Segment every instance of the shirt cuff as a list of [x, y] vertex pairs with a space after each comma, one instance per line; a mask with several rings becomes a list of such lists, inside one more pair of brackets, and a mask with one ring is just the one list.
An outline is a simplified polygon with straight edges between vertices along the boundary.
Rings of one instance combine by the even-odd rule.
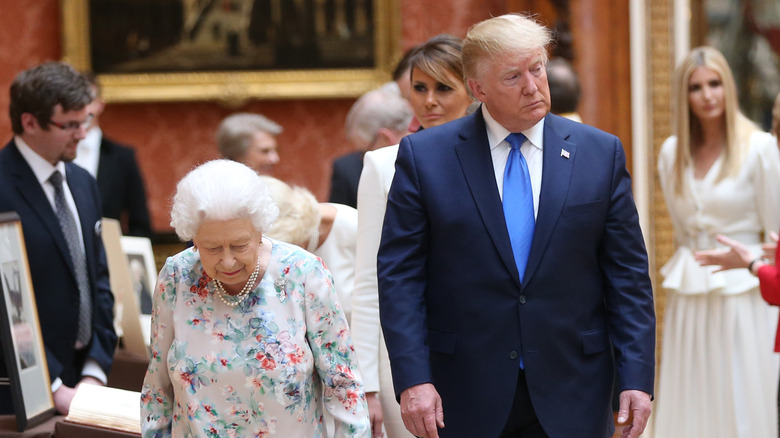
[[52, 393], [56, 392], [63, 384], [62, 380], [58, 377], [53, 381], [51, 385], [51, 389]]
[[107, 377], [105, 373], [102, 369], [94, 359], [88, 359], [86, 362], [82, 371], [82, 377], [87, 376], [93, 377], [100, 381], [105, 385], [107, 384]]

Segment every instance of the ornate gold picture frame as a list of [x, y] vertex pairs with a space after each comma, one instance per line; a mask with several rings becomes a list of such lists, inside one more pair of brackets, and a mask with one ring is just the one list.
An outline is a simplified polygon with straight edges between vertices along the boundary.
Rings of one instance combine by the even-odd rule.
[[[400, 53], [400, 16], [398, 0], [202, 0], [148, 0], [140, 3], [155, 7], [156, 3], [175, 6], [182, 11], [172, 25], [181, 36], [174, 37], [189, 44], [186, 49], [175, 50], [171, 41], [155, 45], [153, 38], [128, 30], [126, 35], [94, 35], [93, 29], [106, 28], [112, 17], [101, 14], [121, 14], [125, 11], [114, 2], [108, 7], [109, 0], [60, 0], [63, 41], [63, 60], [82, 71], [96, 72], [103, 87], [103, 96], [107, 102], [201, 101], [210, 99], [237, 105], [251, 99], [286, 99], [355, 97], [387, 81]], [[301, 26], [287, 26], [288, 31], [280, 31], [278, 24], [289, 18], [279, 8], [292, 8], [305, 12], [310, 29], [303, 38]], [[215, 57], [192, 51], [192, 42], [209, 38], [209, 45], [222, 44], [219, 56], [239, 61], [223, 63]], [[362, 12], [370, 11], [369, 18], [361, 21], [362, 30], [369, 33], [372, 44], [366, 45], [351, 27], [357, 26], [356, 11], [345, 10], [346, 6], [362, 4]], [[262, 4], [271, 13], [260, 22], [250, 10]], [[107, 64], [103, 55], [96, 64], [93, 53], [118, 55], [119, 61]], [[239, 57], [247, 58], [247, 49], [252, 51], [252, 62], [241, 63]], [[307, 45], [316, 49], [295, 54], [296, 48]], [[153, 17], [145, 16], [139, 27], [143, 27]], [[161, 66], [160, 62], [172, 60], [176, 65]], [[90, 16], [100, 17], [93, 28]], [[192, 14], [192, 4], [202, 9]], [[312, 59], [310, 53], [317, 53], [321, 59]], [[351, 42], [339, 45], [338, 38]], [[119, 18], [126, 25], [127, 15]], [[205, 68], [198, 64], [213, 62]], [[272, 18], [277, 25], [267, 24]], [[100, 14], [94, 9], [102, 6]]]

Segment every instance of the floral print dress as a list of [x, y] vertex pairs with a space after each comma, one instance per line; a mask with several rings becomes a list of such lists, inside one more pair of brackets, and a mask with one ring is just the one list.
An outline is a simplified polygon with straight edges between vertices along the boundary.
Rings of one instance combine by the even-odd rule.
[[269, 265], [260, 283], [241, 304], [232, 308], [224, 304], [211, 288], [211, 279], [204, 271], [197, 251], [190, 248], [168, 259], [158, 278], [152, 318], [152, 354], [141, 395], [142, 428], [144, 437], [324, 437], [323, 406], [335, 419], [335, 437], [369, 437], [370, 429], [367, 406], [347, 323], [336, 296], [331, 275], [320, 259], [295, 246], [265, 238], [273, 244]]

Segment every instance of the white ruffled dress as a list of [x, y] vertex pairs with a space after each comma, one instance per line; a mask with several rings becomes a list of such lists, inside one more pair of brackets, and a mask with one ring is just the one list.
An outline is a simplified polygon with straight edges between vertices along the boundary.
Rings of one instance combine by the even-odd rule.
[[690, 194], [682, 196], [675, 194], [673, 166], [677, 141], [674, 136], [666, 140], [659, 155], [658, 171], [665, 199], [674, 227], [677, 250], [661, 271], [664, 278], [662, 286], [667, 292], [660, 371], [655, 411], [655, 438], [703, 438], [778, 437], [777, 403], [778, 355], [773, 352], [775, 330], [777, 325], [777, 308], [770, 307], [761, 298], [758, 279], [744, 269], [714, 272], [715, 267], [701, 267], [694, 259], [694, 251], [716, 248], [715, 234], [723, 234], [750, 246], [757, 255], [762, 242], [780, 226], [780, 155], [774, 138], [769, 134], [757, 132], [752, 135], [740, 175], [716, 181], [722, 165], [722, 157], [717, 160], [704, 178], [695, 180], [691, 168], [686, 174]]

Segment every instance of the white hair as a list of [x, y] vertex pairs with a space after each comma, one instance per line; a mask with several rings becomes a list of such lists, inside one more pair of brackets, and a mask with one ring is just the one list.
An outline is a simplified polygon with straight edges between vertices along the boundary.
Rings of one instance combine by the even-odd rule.
[[406, 100], [400, 96], [400, 92], [395, 92], [384, 86], [368, 92], [361, 96], [352, 106], [346, 118], [345, 129], [345, 134], [347, 138], [361, 148], [369, 145], [374, 142], [380, 129], [385, 128], [397, 132], [405, 132], [411, 122], [413, 115], [411, 108]]
[[256, 230], [262, 233], [269, 229], [271, 223], [278, 217], [279, 209], [271, 198], [265, 185], [255, 171], [241, 163], [225, 159], [219, 159], [204, 163], [191, 171], [177, 183], [171, 214], [171, 224], [182, 241], [190, 241], [195, 236], [203, 221], [216, 220], [249, 219]]
[[223, 157], [237, 161], [241, 161], [249, 148], [253, 137], [258, 132], [264, 132], [274, 136], [278, 135], [284, 130], [280, 125], [266, 117], [259, 114], [247, 113], [237, 113], [227, 117], [221, 122], [216, 134], [216, 140], [219, 150]]
[[312, 235], [319, 229], [321, 218], [319, 203], [311, 192], [305, 188], [297, 186], [292, 186], [282, 181], [272, 177], [264, 175], [260, 177], [268, 188], [270, 195], [279, 208], [279, 216], [267, 231], [267, 235], [275, 239], [301, 246], [311, 239]]

